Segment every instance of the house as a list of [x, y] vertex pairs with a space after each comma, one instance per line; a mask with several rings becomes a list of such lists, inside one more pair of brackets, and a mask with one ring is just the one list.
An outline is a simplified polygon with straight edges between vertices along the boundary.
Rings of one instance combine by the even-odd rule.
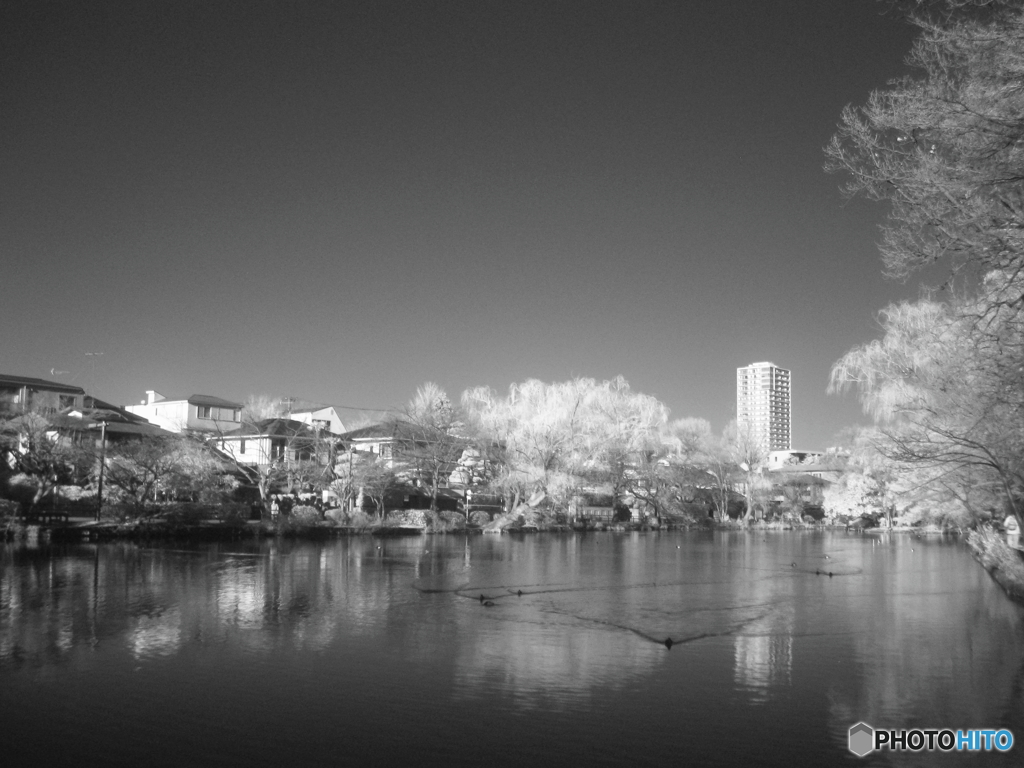
[[415, 426], [404, 421], [396, 419], [367, 426], [338, 435], [339, 440], [350, 447], [353, 452], [371, 455], [389, 460], [392, 464], [416, 445], [419, 435]]
[[209, 395], [194, 394], [186, 398], [168, 398], [155, 391], [148, 390], [146, 399], [139, 404], [125, 406], [124, 410], [138, 416], [168, 431], [178, 433], [187, 431], [215, 435], [220, 435], [238, 428], [241, 422], [242, 404]]
[[33, 410], [43, 415], [50, 415], [67, 408], [82, 407], [85, 396], [84, 390], [79, 387], [35, 378], [0, 374], [0, 412], [24, 413]]
[[287, 464], [309, 461], [327, 465], [333, 458], [337, 436], [314, 429], [302, 421], [282, 418], [270, 418], [252, 424], [247, 423], [222, 434], [214, 441], [218, 448], [240, 465], [253, 466], [265, 466], [276, 463]]
[[345, 426], [340, 417], [337, 410], [334, 406], [311, 406], [293, 409], [288, 413], [288, 418], [305, 423], [317, 431], [329, 432], [335, 435], [339, 435], [345, 432]]

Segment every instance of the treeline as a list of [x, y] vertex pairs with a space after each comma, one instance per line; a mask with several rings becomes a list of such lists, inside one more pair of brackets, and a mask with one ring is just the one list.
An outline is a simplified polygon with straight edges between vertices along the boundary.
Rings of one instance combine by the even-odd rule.
[[[339, 497], [350, 498], [359, 493], [369, 496], [375, 508], [384, 508], [388, 494], [416, 479], [426, 492], [431, 507], [437, 510], [442, 489], [450, 483], [501, 497], [501, 508], [510, 512], [527, 503], [568, 512], [582, 497], [602, 496], [604, 505], [630, 506], [656, 523], [671, 519], [692, 521], [709, 517], [740, 516], [769, 512], [773, 486], [763, 472], [768, 453], [752, 434], [732, 423], [718, 436], [704, 418], [668, 419], [668, 409], [652, 396], [633, 391], [623, 377], [608, 381], [580, 378], [552, 384], [534, 380], [512, 385], [505, 395], [486, 388], [470, 388], [455, 402], [436, 384], [428, 383], [419, 388], [416, 397], [380, 431], [395, 436], [392, 453], [339, 461], [334, 487]], [[804, 495], [790, 494], [785, 510], [800, 516]]]
[[[554, 384], [532, 380], [511, 386], [503, 395], [487, 388], [469, 389], [455, 402], [437, 385], [425, 383], [407, 405], [368, 427], [375, 436], [371, 451], [350, 436], [337, 436], [283, 419], [271, 398], [254, 398], [242, 415], [255, 440], [268, 422], [291, 423], [292, 433], [274, 432], [280, 448], [258, 464], [243, 464], [225, 448], [219, 435], [145, 437], [100, 445], [95, 435], [61, 433], [40, 414], [8, 414], [0, 423], [5, 458], [2, 489], [30, 510], [52, 506], [86, 488], [85, 499], [95, 499], [103, 482], [104, 501], [141, 510], [159, 500], [189, 500], [213, 505], [239, 498], [239, 489], [250, 488], [248, 500], [269, 503], [274, 493], [327, 494], [331, 507], [369, 509], [381, 515], [415, 495], [434, 511], [455, 499], [468, 521], [471, 499], [497, 498], [501, 509], [511, 512], [524, 505], [565, 512], [580, 504], [632, 508], [655, 523], [772, 513], [772, 484], [763, 472], [767, 454], [760, 443], [734, 423], [715, 435], [706, 419], [668, 419], [668, 409], [652, 396], [633, 391], [623, 377], [607, 381], [579, 378]], [[802, 493], [783, 493], [783, 511], [799, 518], [806, 499]]]

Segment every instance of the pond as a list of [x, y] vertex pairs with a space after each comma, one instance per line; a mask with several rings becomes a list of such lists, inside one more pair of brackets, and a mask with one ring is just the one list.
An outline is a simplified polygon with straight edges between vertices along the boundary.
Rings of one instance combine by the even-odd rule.
[[676, 532], [350, 538], [321, 542], [285, 540], [224, 544], [5, 545], [0, 550], [0, 705], [4, 766], [63, 764], [268, 766], [338, 764], [559, 765], [1020, 765], [1023, 742], [1006, 753], [874, 753], [861, 760], [847, 750], [847, 730], [859, 720], [883, 728], [1005, 728], [1024, 740], [1024, 609], [1008, 600], [956, 538], [826, 532]]

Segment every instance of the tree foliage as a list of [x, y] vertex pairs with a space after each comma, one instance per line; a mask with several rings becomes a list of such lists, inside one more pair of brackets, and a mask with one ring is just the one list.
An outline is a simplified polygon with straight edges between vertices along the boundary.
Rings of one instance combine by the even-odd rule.
[[847, 173], [846, 192], [889, 202], [889, 222], [884, 228], [881, 249], [887, 273], [903, 277], [929, 264], [945, 263], [954, 274], [969, 266], [975, 279], [994, 268], [1016, 274], [1024, 263], [1024, 86], [1024, 10], [1009, 4], [981, 17], [917, 13], [910, 18], [922, 30], [907, 61], [915, 73], [893, 81], [889, 88], [873, 92], [865, 106], [844, 108], [838, 132], [826, 149], [827, 168]]
[[506, 398], [487, 388], [470, 389], [463, 396], [463, 405], [481, 435], [500, 448], [501, 468], [496, 472], [495, 486], [505, 494], [509, 510], [528, 495], [546, 495], [563, 506], [585, 483], [607, 483], [617, 495], [625, 486], [625, 476], [641, 454], [655, 444], [660, 430], [667, 418], [667, 410], [656, 398], [632, 391], [626, 379], [618, 378], [602, 382], [584, 378], [549, 384], [534, 380], [512, 385]]
[[[1012, 513], [1019, 515], [1024, 486], [1024, 383], [1014, 338], [999, 344], [1000, 333], [976, 334], [973, 318], [948, 303], [926, 300], [892, 306], [882, 312], [884, 337], [852, 350], [832, 368], [832, 390], [857, 385], [864, 405], [877, 421], [882, 439], [876, 442], [879, 451], [899, 466], [932, 476], [931, 493], [944, 489], [946, 494], [978, 509], [980, 491], [987, 486], [990, 508], [1004, 502]], [[994, 314], [994, 322], [1009, 310]]]
[[405, 444], [399, 457], [407, 466], [407, 470], [428, 490], [431, 500], [431, 509], [437, 512], [439, 491], [453, 471], [464, 448], [468, 444], [461, 415], [444, 390], [433, 382], [426, 382], [418, 388], [416, 395], [408, 404], [402, 416], [401, 432]]
[[948, 276], [942, 287], [950, 293], [942, 302], [933, 293], [920, 300], [890, 306], [881, 313], [883, 338], [851, 350], [833, 368], [831, 390], [857, 387], [865, 408], [880, 426], [879, 450], [917, 494], [931, 495], [931, 505], [954, 503], [978, 516], [1001, 504], [1019, 517], [1024, 486], [1024, 443], [1020, 427], [1024, 413], [1024, 124], [1024, 9], [1017, 3], [952, 1], [920, 4], [913, 21], [922, 31], [908, 60], [915, 72], [872, 94], [865, 107], [844, 109], [839, 131], [827, 149], [828, 167], [848, 173], [847, 191], [890, 204], [881, 249], [887, 274], [902, 278], [933, 265], [942, 265]]
[[21, 474], [28, 478], [31, 485], [30, 495], [25, 498], [28, 509], [36, 509], [56, 492], [60, 485], [80, 483], [86, 481], [96, 462], [96, 456], [91, 446], [78, 444], [58, 434], [51, 426], [48, 419], [35, 411], [16, 412], [12, 410], [0, 417], [0, 474]]
[[117, 443], [107, 448], [105, 476], [114, 493], [139, 508], [148, 502], [156, 501], [159, 495], [180, 499], [211, 501], [232, 489], [234, 484], [224, 472], [224, 467], [205, 444], [186, 436], [150, 437]]

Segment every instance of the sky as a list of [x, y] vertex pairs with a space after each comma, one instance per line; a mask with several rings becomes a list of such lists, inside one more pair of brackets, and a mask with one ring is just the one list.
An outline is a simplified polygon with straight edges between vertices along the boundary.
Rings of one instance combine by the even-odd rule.
[[0, 273], [3, 313], [0, 372], [73, 383], [112, 403], [138, 403], [150, 388], [171, 397], [200, 393], [238, 400], [260, 392], [360, 409], [401, 407], [424, 381], [436, 381], [453, 396], [480, 384], [505, 392], [514, 381], [625, 377], [634, 389], [660, 398], [674, 417], [703, 416], [719, 431], [735, 414], [735, 369], [769, 360], [792, 371], [794, 448], [822, 449], [846, 426], [865, 422], [855, 397], [826, 394], [831, 365], [849, 349], [880, 335], [876, 312], [889, 302], [918, 296], [918, 286], [884, 280], [877, 244], [886, 209], [874, 202], [843, 199], [840, 178], [823, 172], [823, 151], [845, 107], [904, 73], [914, 29], [875, 0], [761, 0], [470, 2], [50, 2], [28, 0], [0, 4]]

